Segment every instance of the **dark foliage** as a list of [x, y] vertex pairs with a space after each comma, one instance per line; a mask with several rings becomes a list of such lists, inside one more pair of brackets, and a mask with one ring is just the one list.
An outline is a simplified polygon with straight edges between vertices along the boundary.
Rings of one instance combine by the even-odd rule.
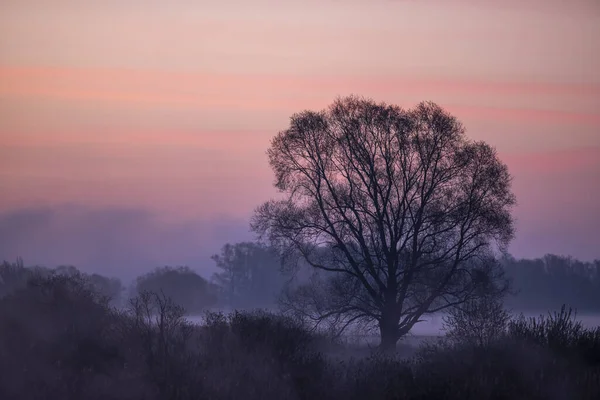
[[144, 292], [132, 300], [127, 312], [119, 312], [109, 306], [106, 299], [81, 275], [32, 276], [23, 287], [0, 299], [0, 398], [5, 399], [206, 399], [400, 399], [594, 399], [600, 397], [600, 329], [585, 330], [564, 307], [559, 313], [533, 320], [518, 319], [509, 323], [503, 338], [476, 346], [466, 343], [442, 342], [425, 345], [412, 359], [375, 355], [341, 360], [330, 355], [334, 345], [328, 338], [311, 333], [297, 320], [264, 312], [237, 312], [229, 315], [208, 313], [202, 326], [194, 326], [185, 320], [183, 309], [162, 293]]
[[558, 312], [550, 313], [546, 316], [542, 315], [540, 317], [527, 319], [523, 317], [514, 320], [508, 325], [510, 337], [535, 346], [549, 349], [563, 356], [576, 363], [584, 362], [591, 365], [600, 366], [600, 326], [592, 329], [585, 329], [581, 322], [576, 320], [576, 313], [571, 307], [567, 310], [564, 304]]
[[51, 277], [66, 276], [77, 277], [77, 279], [83, 279], [94, 288], [95, 292], [105, 297], [111, 305], [117, 306], [121, 305], [122, 298], [123, 286], [120, 280], [116, 278], [110, 278], [96, 273], [90, 274], [83, 273], [73, 266], [60, 266], [51, 269], [37, 266], [31, 267], [25, 267], [22, 259], [19, 258], [15, 263], [11, 263], [4, 261], [0, 266], [0, 297], [8, 294], [25, 287], [29, 279], [33, 277]]
[[217, 301], [217, 289], [204, 278], [189, 268], [184, 266], [176, 267], [165, 266], [154, 270], [137, 278], [135, 288], [134, 295], [146, 292], [164, 293], [168, 297], [172, 299], [175, 303], [184, 307], [188, 313], [200, 314], [208, 307], [215, 305]]
[[19, 258], [15, 263], [10, 263], [4, 260], [0, 267], [0, 298], [25, 286], [28, 278], [30, 277], [32, 271], [24, 267], [23, 260]]
[[577, 308], [582, 313], [600, 313], [600, 259], [593, 262], [585, 262], [569, 257], [553, 255], [547, 255], [538, 259], [525, 259], [517, 260], [511, 257], [506, 257], [502, 263], [507, 276], [512, 280], [515, 291], [515, 295], [507, 297], [505, 301], [509, 308], [531, 311], [541, 311], [560, 308], [561, 304], [565, 303]]

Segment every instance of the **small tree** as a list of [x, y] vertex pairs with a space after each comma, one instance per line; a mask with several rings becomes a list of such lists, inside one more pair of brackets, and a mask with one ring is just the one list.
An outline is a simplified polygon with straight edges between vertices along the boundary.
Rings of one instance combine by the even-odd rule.
[[502, 299], [490, 296], [482, 296], [484, 297], [475, 298], [453, 308], [449, 309], [447, 314], [443, 318], [446, 337], [455, 343], [466, 344], [481, 347], [487, 346], [501, 337], [506, 331], [510, 319], [510, 315], [503, 307]]
[[133, 319], [134, 333], [138, 334], [144, 354], [148, 373], [150, 378], [157, 386], [162, 398], [178, 398], [185, 377], [189, 370], [188, 366], [189, 341], [193, 331], [192, 325], [184, 318], [185, 310], [162, 292], [158, 293], [143, 290], [137, 297], [130, 299], [129, 306], [129, 313]]

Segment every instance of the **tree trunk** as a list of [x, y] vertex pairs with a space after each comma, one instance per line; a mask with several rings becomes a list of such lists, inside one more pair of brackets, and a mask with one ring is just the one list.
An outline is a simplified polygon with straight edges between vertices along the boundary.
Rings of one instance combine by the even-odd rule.
[[399, 318], [392, 312], [389, 311], [385, 312], [385, 310], [379, 323], [380, 333], [380, 343], [379, 348], [381, 352], [388, 353], [394, 353], [396, 350], [396, 345], [399, 338], [398, 332], [398, 328]]

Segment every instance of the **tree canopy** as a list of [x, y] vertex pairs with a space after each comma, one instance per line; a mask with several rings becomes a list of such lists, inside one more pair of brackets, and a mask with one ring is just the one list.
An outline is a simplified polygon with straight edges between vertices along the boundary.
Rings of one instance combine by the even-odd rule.
[[163, 295], [172, 299], [174, 303], [184, 307], [187, 312], [194, 313], [198, 313], [215, 304], [217, 300], [215, 288], [210, 285], [208, 281], [186, 266], [172, 267], [165, 267], [157, 268], [151, 272], [137, 278], [135, 288], [138, 293], [151, 292]]
[[380, 331], [382, 348], [390, 349], [425, 314], [436, 312], [479, 296], [483, 292], [501, 292], [506, 288], [495, 256], [507, 246], [513, 236], [513, 219], [510, 212], [516, 200], [511, 190], [511, 177], [506, 166], [499, 159], [494, 148], [484, 142], [469, 140], [461, 123], [435, 103], [424, 102], [409, 110], [359, 97], [351, 96], [336, 100], [328, 109], [319, 112], [307, 111], [292, 115], [289, 128], [274, 136], [268, 151], [269, 163], [275, 175], [275, 187], [284, 195], [283, 199], [269, 201], [258, 207], [252, 221], [252, 229], [280, 250], [288, 262], [301, 260], [316, 269], [327, 273], [326, 292], [318, 302], [313, 300], [302, 303], [301, 311], [318, 322], [333, 318], [343, 327], [355, 322], [375, 322]]
[[36, 266], [25, 267], [21, 258], [18, 258], [15, 264], [4, 261], [0, 266], [0, 296], [25, 288], [31, 279], [62, 279], [66, 277], [76, 280], [85, 281], [96, 294], [106, 298], [110, 305], [121, 306], [123, 287], [122, 282], [117, 278], [110, 278], [96, 273], [90, 274], [81, 271], [74, 266], [67, 265], [63, 265], [51, 268]]

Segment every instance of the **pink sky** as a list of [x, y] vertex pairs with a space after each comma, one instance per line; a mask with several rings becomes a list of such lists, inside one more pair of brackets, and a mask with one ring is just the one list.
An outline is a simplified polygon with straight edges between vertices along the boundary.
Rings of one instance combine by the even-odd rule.
[[255, 206], [273, 195], [272, 176], [264, 156], [271, 137], [286, 127], [291, 114], [304, 109], [322, 109], [338, 95], [358, 94], [409, 107], [423, 100], [432, 100], [449, 109], [465, 124], [469, 136], [494, 144], [514, 175], [514, 189], [520, 203], [516, 210], [518, 235], [511, 249], [516, 256], [534, 257], [548, 252], [570, 254], [587, 259], [600, 258], [600, 52], [600, 4], [595, 0], [482, 1], [456, 0], [368, 0], [149, 1], [133, 0], [90, 2], [59, 0], [4, 0], [0, 4], [0, 214], [33, 207], [59, 207], [70, 203], [96, 209], [121, 207], [155, 213], [173, 222], [222, 218], [246, 220]]

